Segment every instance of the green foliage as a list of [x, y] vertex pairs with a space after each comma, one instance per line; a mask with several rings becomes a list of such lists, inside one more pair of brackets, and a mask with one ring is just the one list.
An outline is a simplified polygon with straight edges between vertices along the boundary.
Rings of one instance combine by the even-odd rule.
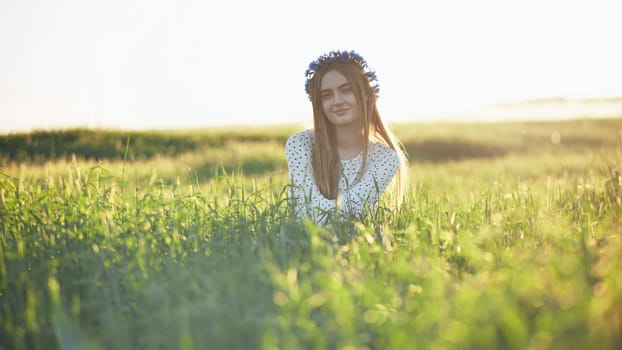
[[[547, 148], [513, 148], [494, 156], [445, 157], [445, 162], [411, 160], [411, 188], [399, 210], [383, 206], [363, 222], [343, 222], [324, 227], [294, 219], [286, 202], [287, 184], [281, 139], [232, 141], [224, 148], [207, 155], [201, 150], [171, 157], [99, 163], [87, 160], [9, 164], [0, 173], [0, 349], [88, 348], [93, 349], [249, 349], [340, 348], [344, 349], [547, 348], [614, 349], [622, 347], [622, 185], [619, 128], [603, 128], [597, 122], [584, 124], [581, 133], [560, 122], [526, 130], [535, 140], [548, 137]], [[507, 125], [482, 124], [447, 128], [428, 126], [399, 128], [408, 144], [424, 144], [425, 140], [459, 140], [472, 144], [511, 144], [524, 142], [510, 137]], [[602, 140], [598, 143], [582, 142], [563, 149], [564, 140]], [[551, 144], [551, 129], [561, 134], [561, 144]]]
[[[96, 160], [119, 160], [124, 158], [126, 142], [130, 140], [129, 160], [146, 160], [161, 157], [179, 157], [189, 153], [222, 153], [237, 145], [259, 148], [272, 144], [283, 145], [288, 136], [298, 129], [291, 126], [235, 129], [219, 128], [210, 130], [129, 132], [105, 130], [76, 129], [0, 135], [0, 162], [43, 162], [51, 160], [69, 160], [73, 155], [79, 159]], [[467, 123], [401, 124], [394, 127], [412, 161], [440, 162], [476, 158], [495, 158], [510, 154], [521, 154], [537, 152], [565, 152], [573, 150], [606, 148], [621, 145], [622, 119], [605, 119], [601, 120], [578, 120], [547, 122]], [[272, 171], [270, 167], [259, 163], [254, 169]], [[241, 164], [232, 164], [233, 169]]]
[[74, 156], [80, 159], [111, 160], [125, 159], [126, 141], [130, 141], [129, 159], [135, 160], [153, 158], [159, 156], [178, 156], [188, 152], [209, 151], [213, 149], [220, 150], [225, 149], [233, 141], [250, 143], [280, 142], [284, 143], [287, 134], [294, 129], [285, 127], [268, 129], [264, 128], [258, 128], [252, 131], [245, 131], [226, 129], [220, 129], [200, 131], [178, 131], [168, 132], [162, 131], [128, 132], [105, 130], [76, 129], [12, 134], [0, 136], [0, 159], [6, 162], [10, 161], [25, 162], [43, 162], [47, 160], [68, 159]]

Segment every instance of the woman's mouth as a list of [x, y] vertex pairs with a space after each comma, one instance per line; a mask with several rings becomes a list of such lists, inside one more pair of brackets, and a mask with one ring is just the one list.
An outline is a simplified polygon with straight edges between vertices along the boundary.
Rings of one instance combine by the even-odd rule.
[[339, 116], [344, 116], [342, 115], [346, 114], [349, 109], [345, 108], [347, 109], [340, 109], [335, 111], [335, 114]]

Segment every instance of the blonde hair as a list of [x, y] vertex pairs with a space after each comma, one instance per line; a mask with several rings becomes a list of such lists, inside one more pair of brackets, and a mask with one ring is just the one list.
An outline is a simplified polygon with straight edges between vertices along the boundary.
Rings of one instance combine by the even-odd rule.
[[370, 141], [373, 140], [381, 143], [395, 151], [400, 159], [400, 167], [395, 176], [395, 184], [398, 203], [404, 193], [406, 187], [407, 175], [406, 157], [399, 141], [381, 119], [376, 103], [376, 93], [370, 85], [367, 77], [358, 64], [351, 62], [331, 62], [317, 70], [309, 84], [309, 94], [312, 102], [314, 121], [314, 139], [312, 151], [312, 164], [314, 176], [318, 187], [323, 196], [329, 199], [337, 199], [338, 186], [341, 169], [341, 165], [337, 150], [335, 129], [324, 114], [321, 97], [321, 79], [326, 72], [333, 70], [337, 71], [345, 76], [352, 86], [361, 113], [360, 124], [363, 140], [363, 160], [356, 179], [355, 184], [362, 178], [367, 162]]

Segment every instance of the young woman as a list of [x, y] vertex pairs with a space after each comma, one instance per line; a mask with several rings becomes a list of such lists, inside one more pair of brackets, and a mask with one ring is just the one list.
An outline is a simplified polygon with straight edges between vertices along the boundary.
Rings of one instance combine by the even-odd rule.
[[319, 223], [325, 223], [334, 215], [357, 218], [375, 208], [380, 197], [395, 177], [397, 199], [402, 197], [407, 176], [405, 157], [396, 139], [381, 118], [376, 105], [376, 100], [379, 89], [375, 73], [361, 56], [353, 51], [333, 51], [321, 56], [311, 64], [306, 72], [306, 91], [313, 106], [314, 128], [293, 134], [286, 142], [286, 154], [291, 184], [290, 195], [297, 217], [308, 217]]

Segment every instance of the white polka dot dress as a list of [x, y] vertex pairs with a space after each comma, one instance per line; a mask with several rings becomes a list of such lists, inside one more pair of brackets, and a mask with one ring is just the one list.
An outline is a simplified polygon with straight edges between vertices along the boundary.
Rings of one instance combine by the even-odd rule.
[[338, 196], [336, 200], [327, 199], [321, 193], [316, 184], [313, 173], [311, 156], [312, 152], [313, 130], [304, 130], [293, 135], [287, 140], [285, 149], [291, 184], [290, 197], [297, 216], [303, 218], [307, 216], [319, 223], [325, 223], [327, 218], [337, 210], [343, 215], [348, 214], [358, 216], [365, 213], [366, 209], [374, 209], [379, 198], [395, 175], [400, 166], [400, 159], [395, 151], [379, 143], [371, 143], [368, 152], [368, 158], [364, 173], [360, 181], [355, 183], [363, 158], [362, 152], [352, 159], [341, 161], [341, 175], [339, 183]]

